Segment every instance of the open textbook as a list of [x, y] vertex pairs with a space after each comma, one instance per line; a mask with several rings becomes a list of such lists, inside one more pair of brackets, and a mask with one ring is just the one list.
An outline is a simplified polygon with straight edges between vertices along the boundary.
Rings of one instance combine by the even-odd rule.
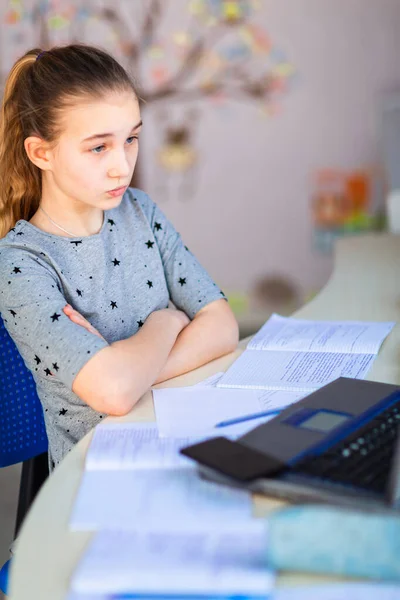
[[395, 322], [327, 321], [313, 321], [283, 317], [274, 314], [252, 339], [245, 350], [217, 383], [217, 387], [244, 388], [272, 390], [285, 390], [311, 392], [340, 377], [363, 379], [370, 367], [383, 341], [393, 328]]

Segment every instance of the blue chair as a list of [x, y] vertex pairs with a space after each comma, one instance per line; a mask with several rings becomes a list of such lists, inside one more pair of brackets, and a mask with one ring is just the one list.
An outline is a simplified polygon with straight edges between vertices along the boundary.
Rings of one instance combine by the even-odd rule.
[[[22, 467], [16, 521], [14, 535], [16, 537], [24, 518], [41, 486], [49, 474], [48, 465], [48, 442], [44, 422], [43, 411], [32, 375], [25, 365], [23, 360], [15, 344], [9, 335], [0, 316], [0, 467], [5, 467], [22, 462]], [[0, 590], [6, 593], [9, 565], [9, 560], [0, 571]]]

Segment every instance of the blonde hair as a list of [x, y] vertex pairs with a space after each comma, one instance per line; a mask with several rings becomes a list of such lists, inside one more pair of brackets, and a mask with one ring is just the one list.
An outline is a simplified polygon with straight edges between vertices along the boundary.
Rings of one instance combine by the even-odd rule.
[[4, 237], [19, 219], [29, 220], [38, 209], [42, 190], [42, 175], [40, 169], [31, 162], [26, 153], [24, 146], [24, 140], [31, 135], [36, 135], [50, 143], [55, 143], [61, 133], [60, 112], [68, 106], [72, 105], [84, 96], [100, 97], [111, 91], [131, 89], [138, 97], [134, 83], [125, 70], [114, 58], [100, 49], [82, 44], [74, 44], [63, 47], [55, 47], [47, 51], [36, 49], [30, 50], [15, 63], [7, 77], [0, 115], [0, 238]]

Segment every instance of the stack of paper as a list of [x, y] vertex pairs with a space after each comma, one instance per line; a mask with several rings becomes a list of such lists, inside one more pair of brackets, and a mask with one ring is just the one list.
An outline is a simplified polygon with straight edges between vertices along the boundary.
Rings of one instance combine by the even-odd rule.
[[[281, 588], [275, 589], [267, 596], [268, 600], [378, 600], [399, 600], [400, 596], [400, 585], [390, 584], [354, 582], [348, 583], [336, 583], [321, 585], [306, 586], [302, 585], [294, 587]], [[90, 594], [74, 592], [69, 595], [67, 600], [127, 600], [130, 598], [139, 600], [140, 596], [132, 594]], [[219, 596], [213, 595], [207, 596], [207, 600], [217, 600]], [[163, 598], [171, 600], [171, 597], [166, 595], [158, 595], [157, 598]], [[149, 600], [148, 595], [142, 595], [143, 599]]]
[[257, 521], [244, 532], [192, 531], [179, 533], [102, 531], [94, 537], [72, 578], [71, 587], [74, 592], [82, 595], [107, 594], [111, 595], [134, 594], [138, 596], [186, 597], [195, 596], [248, 596], [266, 598], [273, 585], [274, 578], [267, 565], [267, 536], [265, 524]]
[[311, 392], [340, 377], [347, 377], [361, 379], [365, 377], [383, 341], [393, 328], [395, 322], [384, 322], [380, 323], [352, 321], [312, 321], [289, 318], [273, 315], [249, 343], [244, 353], [238, 358], [217, 383], [217, 387], [241, 388]]
[[160, 438], [155, 423], [117, 424], [103, 424], [96, 428], [86, 459], [85, 469], [70, 520], [72, 530], [98, 530], [72, 577], [70, 599], [101, 600], [130, 597], [190, 596], [224, 597], [234, 595], [265, 598], [273, 585], [273, 574], [266, 565], [267, 539], [265, 522], [252, 516], [252, 503], [250, 494], [246, 491], [223, 486], [200, 479], [192, 462], [179, 454], [179, 448], [199, 438]]
[[192, 462], [179, 454], [179, 448], [198, 438], [169, 439], [159, 438], [156, 426], [152, 424], [128, 424], [101, 425], [97, 428], [87, 456], [86, 465], [70, 519], [70, 527], [74, 530], [95, 530], [105, 528], [111, 529], [172, 531], [214, 528], [229, 530], [234, 523], [236, 528], [246, 529], [252, 519], [251, 495], [246, 491], [223, 486], [200, 479]]
[[116, 470], [173, 468], [180, 467], [191, 467], [193, 462], [179, 454], [179, 450], [192, 441], [192, 437], [186, 436], [179, 438], [160, 438], [158, 428], [155, 423], [128, 423], [124, 424], [118, 423], [109, 423], [96, 427], [86, 458], [85, 467], [86, 471]]

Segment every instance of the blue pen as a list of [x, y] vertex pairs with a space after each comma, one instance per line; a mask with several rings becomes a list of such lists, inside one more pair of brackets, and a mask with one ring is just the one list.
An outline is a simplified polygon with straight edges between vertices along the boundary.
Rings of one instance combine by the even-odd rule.
[[243, 422], [245, 421], [263, 417], [276, 415], [283, 411], [285, 407], [284, 408], [266, 411], [247, 415], [227, 420], [222, 421], [216, 424], [215, 427], [219, 428], [228, 426]]

